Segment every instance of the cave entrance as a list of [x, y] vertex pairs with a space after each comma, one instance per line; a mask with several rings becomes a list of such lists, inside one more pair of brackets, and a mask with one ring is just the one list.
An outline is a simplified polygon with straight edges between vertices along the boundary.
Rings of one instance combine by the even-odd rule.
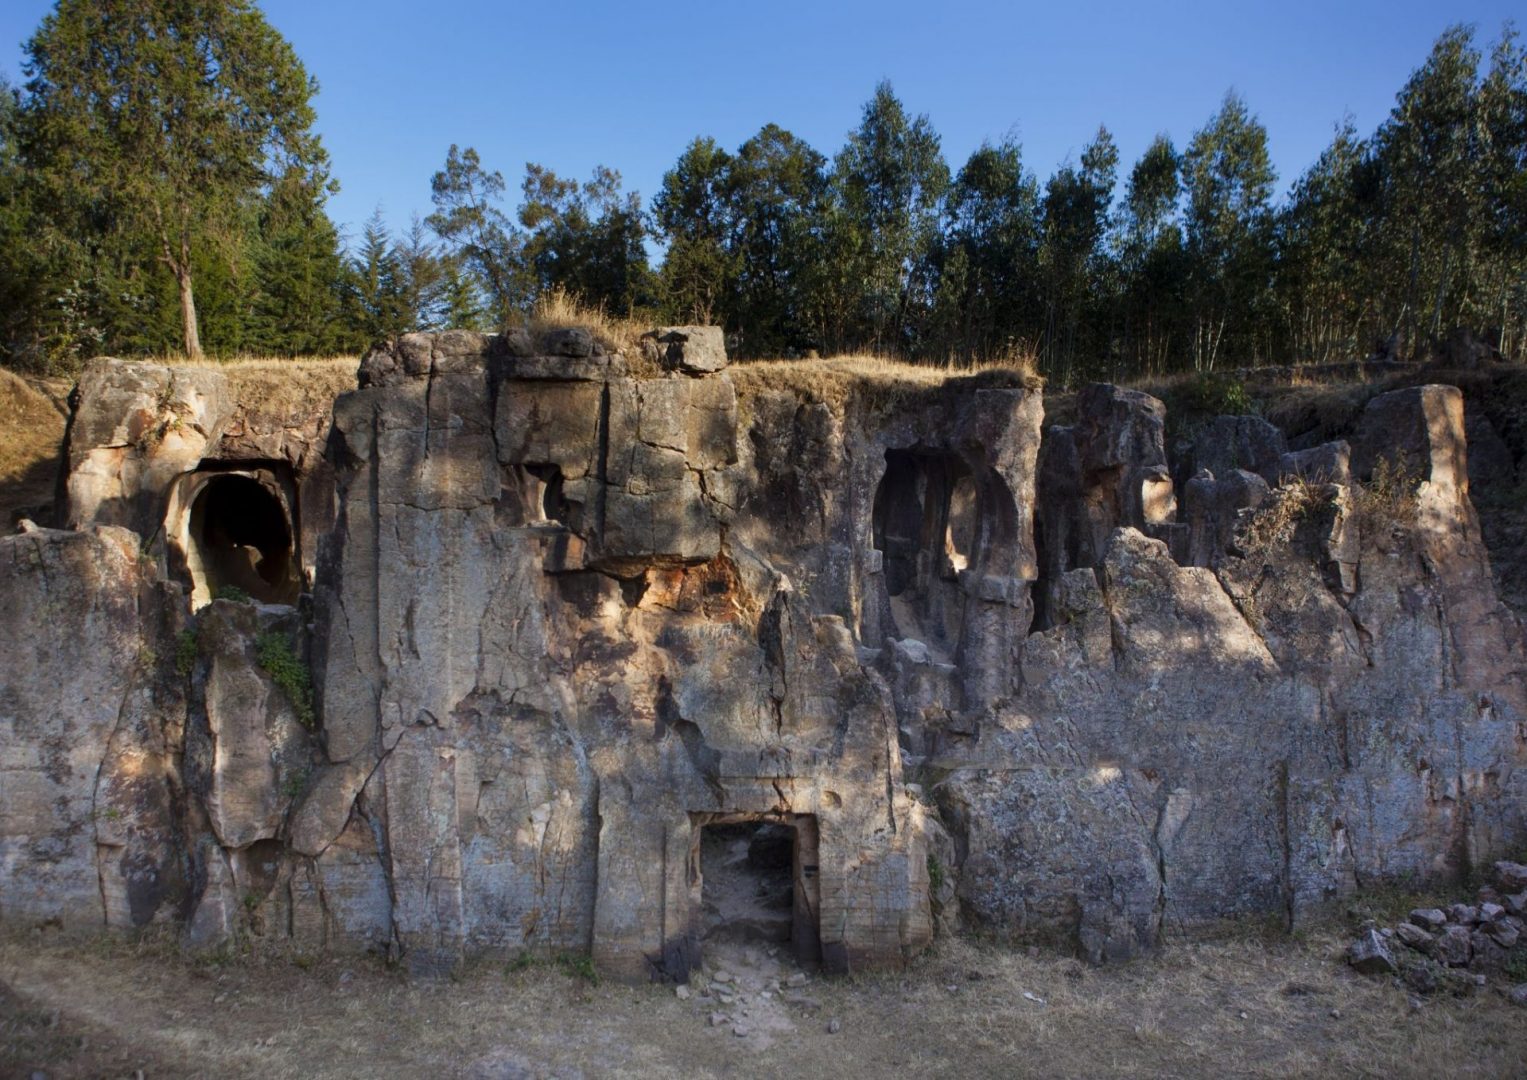
[[964, 460], [951, 452], [887, 450], [885, 471], [875, 493], [872, 515], [873, 544], [882, 554], [883, 576], [895, 637], [917, 639], [941, 653], [951, 652], [958, 641], [964, 597], [958, 581], [961, 573], [972, 568], [980, 538], [980, 502], [977, 484]]
[[691, 898], [697, 914], [695, 929], [702, 953], [707, 944], [751, 944], [787, 947], [799, 961], [814, 962], [820, 958], [818, 847], [816, 820], [810, 815], [770, 814], [696, 815], [695, 837], [691, 854]]
[[192, 584], [193, 609], [232, 590], [239, 590], [259, 603], [295, 605], [302, 589], [293, 532], [286, 494], [275, 478], [254, 470], [199, 473], [181, 541]]

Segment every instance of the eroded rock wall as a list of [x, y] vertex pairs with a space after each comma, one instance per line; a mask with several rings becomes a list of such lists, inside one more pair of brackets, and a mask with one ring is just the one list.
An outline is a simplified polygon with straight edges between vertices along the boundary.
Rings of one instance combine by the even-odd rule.
[[[381, 948], [428, 975], [480, 953], [588, 951], [612, 975], [684, 977], [701, 952], [701, 830], [714, 823], [767, 819], [794, 829], [797, 950], [838, 970], [895, 965], [929, 941], [935, 922], [1066, 942], [1094, 960], [1126, 958], [1175, 929], [1226, 916], [1273, 915], [1290, 923], [1367, 883], [1454, 876], [1527, 840], [1521, 627], [1497, 600], [1469, 494], [1462, 400], [1447, 386], [1379, 396], [1350, 442], [1292, 451], [1257, 418], [1220, 418], [1181, 461], [1167, 458], [1162, 403], [1136, 391], [1089, 387], [1074, 424], [1045, 430], [1039, 391], [980, 379], [826, 399], [788, 384], [740, 397], [713, 329], [673, 327], [652, 335], [640, 374], [585, 332], [410, 335], [365, 357], [354, 390], [301, 414], [250, 421], [216, 373], [98, 362], [87, 371], [70, 437], [69, 531], [35, 530], [0, 541], [0, 601], [36, 633], [1, 650], [0, 917], [128, 927], [171, 921], [199, 945], [255, 933], [311, 946]], [[289, 606], [205, 576], [231, 560], [269, 581], [295, 567], [303, 598]], [[251, 493], [268, 522], [200, 500], [216, 485]]]

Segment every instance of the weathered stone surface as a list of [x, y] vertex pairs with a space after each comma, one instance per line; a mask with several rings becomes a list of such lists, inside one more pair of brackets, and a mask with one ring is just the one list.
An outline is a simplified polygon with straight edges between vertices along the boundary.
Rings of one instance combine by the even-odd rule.
[[1412, 923], [1401, 923], [1395, 927], [1395, 936], [1406, 945], [1413, 949], [1423, 952], [1429, 951], [1435, 941], [1431, 934]]
[[1384, 938], [1375, 929], [1365, 931], [1348, 949], [1348, 961], [1354, 969], [1363, 974], [1391, 974], [1399, 969]]
[[1495, 861], [1493, 868], [1495, 882], [1502, 892], [1509, 893], [1517, 893], [1527, 889], [1527, 864], [1518, 863], [1507, 860]]
[[[766, 821], [790, 842], [793, 948], [832, 971], [898, 965], [930, 939], [935, 924], [1069, 942], [1091, 961], [1119, 960], [1151, 946], [1165, 930], [1224, 917], [1274, 914], [1297, 922], [1368, 881], [1438, 881], [1522, 848], [1524, 665], [1520, 631], [1497, 602], [1465, 481], [1446, 387], [1377, 402], [1353, 438], [1353, 475], [1390, 425], [1422, 451], [1413, 494], [1322, 482], [1321, 449], [1274, 460], [1276, 488], [1261, 470], [1277, 439], [1243, 418], [1226, 418], [1221, 443], [1250, 466], [1171, 482], [1160, 401], [1111, 386], [1083, 390], [1075, 424], [1045, 433], [1039, 392], [980, 379], [824, 400], [787, 384], [740, 399], [730, 375], [681, 358], [664, 377], [635, 379], [588, 336], [415, 335], [367, 354], [358, 388], [299, 424], [211, 423], [194, 468], [244, 469], [263, 452], [290, 469], [285, 503], [311, 597], [300, 609], [213, 602], [193, 617], [176, 561], [137, 558], [142, 533], [36, 531], [0, 542], [0, 596], [39, 633], [0, 646], [0, 722], [10, 725], [0, 789], [0, 914], [126, 926], [182, 918], [198, 943], [259, 931], [310, 946], [382, 948], [421, 975], [442, 974], [473, 953], [586, 951], [612, 976], [683, 978], [702, 958], [702, 836], [717, 825]], [[1394, 938], [1464, 963], [1497, 961], [1526, 884], [1480, 898], [1480, 931], [1413, 918]], [[280, 634], [316, 677], [318, 730], [306, 732], [258, 659], [266, 634]], [[164, 494], [146, 468], [113, 479], [152, 530], [164, 525]], [[77, 638], [90, 653], [79, 674], [58, 666]]]
[[1467, 966], [1473, 953], [1470, 930], [1466, 927], [1454, 924], [1444, 927], [1436, 938], [1433, 955], [1441, 963], [1450, 967], [1458, 967]]
[[1283, 454], [1278, 467], [1279, 478], [1298, 477], [1311, 483], [1348, 485], [1351, 481], [1351, 448], [1344, 439]]
[[1272, 485], [1278, 481], [1286, 448], [1284, 436], [1279, 429], [1260, 417], [1248, 415], [1235, 416], [1216, 416], [1194, 437], [1192, 459], [1194, 470], [1207, 469], [1217, 476], [1241, 469], [1258, 475]]
[[210, 662], [202, 688], [206, 726], [192, 728], [188, 753], [206, 761], [206, 801], [213, 833], [225, 848], [237, 849], [278, 835], [290, 800], [288, 780], [306, 775], [308, 740], [295, 715], [290, 700], [261, 667], [256, 656], [256, 643], [262, 634], [289, 636], [291, 619], [284, 613], [268, 615], [251, 604], [216, 601], [202, 612], [198, 634], [201, 652]]
[[1414, 925], [1430, 932], [1436, 932], [1447, 924], [1447, 914], [1440, 908], [1422, 908], [1412, 910], [1408, 917], [1409, 922]]
[[136, 607], [142, 576], [136, 536], [120, 528], [99, 527], [79, 533], [41, 529], [0, 539], [0, 606], [14, 630], [0, 649], [0, 917], [33, 922], [56, 920], [67, 928], [95, 928], [105, 921], [98, 859], [110, 854], [97, 849], [96, 800], [103, 754], [120, 724], [146, 636]]
[[671, 370], [678, 370], [693, 375], [704, 375], [722, 370], [728, 363], [723, 329], [716, 326], [675, 326], [657, 328], [643, 336], [642, 347], [652, 360]]
[[1381, 459], [1399, 471], [1437, 485], [1468, 490], [1462, 394], [1455, 387], [1431, 385], [1392, 391], [1372, 398], [1361, 417], [1352, 441], [1352, 472], [1359, 481], [1368, 479]]
[[80, 375], [77, 406], [70, 424], [65, 452], [68, 471], [62, 516], [66, 526], [118, 525], [150, 537], [158, 526], [170, 480], [197, 465], [217, 442], [233, 408], [224, 375], [212, 369], [123, 362], [105, 358], [91, 361]]

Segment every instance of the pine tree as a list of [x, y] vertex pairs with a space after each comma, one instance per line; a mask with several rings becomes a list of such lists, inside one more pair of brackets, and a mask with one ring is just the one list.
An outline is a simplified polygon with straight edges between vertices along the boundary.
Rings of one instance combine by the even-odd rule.
[[312, 128], [314, 84], [291, 49], [248, 0], [204, 0], [171, 5], [153, 0], [61, 0], [26, 46], [28, 167], [36, 172], [50, 213], [79, 227], [106, 220], [120, 221], [128, 232], [151, 238], [156, 259], [175, 283], [185, 353], [201, 354], [195, 278], [213, 243], [229, 244], [247, 217], [250, 202], [294, 170], [315, 180], [324, 174], [326, 156]]

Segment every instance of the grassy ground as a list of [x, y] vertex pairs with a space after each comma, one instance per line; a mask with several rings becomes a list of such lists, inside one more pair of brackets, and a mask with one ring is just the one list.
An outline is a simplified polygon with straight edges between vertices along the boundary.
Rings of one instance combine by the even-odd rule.
[[1356, 976], [1339, 959], [1344, 939], [1332, 931], [1297, 939], [1240, 934], [1168, 947], [1155, 956], [1115, 969], [1088, 969], [1075, 960], [959, 940], [946, 941], [903, 974], [840, 980], [811, 979], [764, 1041], [706, 1022], [717, 1006], [697, 985], [688, 1001], [661, 985], [631, 987], [590, 982], [576, 965], [478, 965], [451, 983], [414, 984], [367, 958], [243, 961], [221, 964], [191, 961], [168, 949], [101, 942], [70, 944], [30, 935], [0, 938], [0, 1075], [23, 1075], [37, 1067], [52, 1077], [125, 1075], [238, 1077], [443, 1076], [495, 1077], [946, 1076], [1140, 1077], [1145, 1076], [1521, 1076], [1527, 1053], [1525, 1014], [1491, 988], [1465, 998], [1412, 999], [1389, 981]]

